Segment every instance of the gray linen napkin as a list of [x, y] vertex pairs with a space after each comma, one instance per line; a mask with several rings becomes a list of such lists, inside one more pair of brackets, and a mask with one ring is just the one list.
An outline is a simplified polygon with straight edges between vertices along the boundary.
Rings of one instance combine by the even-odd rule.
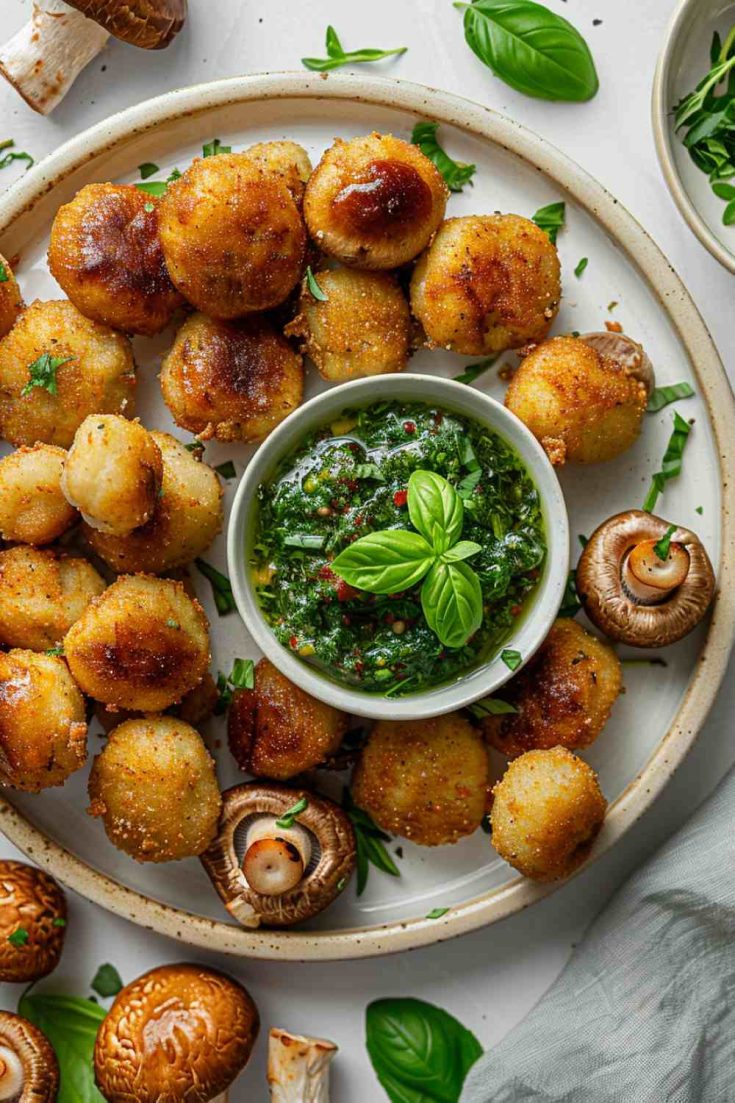
[[731, 771], [683, 828], [623, 885], [591, 926], [564, 971], [528, 1017], [497, 1046], [482, 1057], [468, 1075], [461, 1103], [715, 1103], [735, 1102], [735, 771]]

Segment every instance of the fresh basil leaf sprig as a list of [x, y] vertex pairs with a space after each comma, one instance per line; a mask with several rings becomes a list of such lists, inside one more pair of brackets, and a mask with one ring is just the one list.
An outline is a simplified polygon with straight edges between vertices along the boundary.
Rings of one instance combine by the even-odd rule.
[[106, 1013], [97, 1003], [87, 999], [59, 995], [25, 994], [19, 1000], [18, 1012], [41, 1030], [49, 1040], [57, 1056], [60, 1070], [60, 1084], [57, 1103], [105, 1103], [95, 1084], [93, 1056], [97, 1033]]
[[345, 51], [334, 27], [330, 25], [327, 29], [325, 46], [327, 54], [326, 58], [316, 58], [310, 57], [302, 58], [302, 64], [309, 70], [322, 72], [332, 70], [347, 65], [378, 61], [394, 56], [399, 56], [407, 51], [407, 47], [385, 50], [370, 48], [366, 48], [349, 52]]
[[385, 847], [385, 843], [390, 842], [392, 838], [377, 826], [367, 812], [355, 805], [350, 790], [345, 787], [343, 791], [342, 805], [354, 828], [356, 844], [356, 874], [357, 896], [361, 896], [366, 886], [371, 865], [377, 869], [392, 876], [399, 877], [400, 872], [393, 859]]
[[453, 6], [464, 12], [464, 28], [466, 41], [475, 54], [501, 79], [517, 91], [536, 98], [576, 102], [589, 100], [596, 94], [599, 84], [594, 62], [588, 46], [576, 28], [565, 19], [533, 0], [474, 0], [473, 3], [458, 2]]
[[532, 221], [541, 229], [546, 232], [552, 244], [556, 244], [558, 232], [564, 227], [566, 211], [564, 201], [557, 201], [540, 208], [532, 217]]
[[119, 973], [115, 966], [109, 963], [99, 966], [91, 983], [91, 987], [97, 994], [103, 998], [107, 998], [115, 996], [122, 990], [123, 983]]
[[673, 402], [695, 396], [695, 391], [688, 382], [684, 382], [658, 387], [654, 389], [649, 399], [646, 409], [646, 413], [655, 413], [659, 411], [667, 405]]
[[458, 1103], [467, 1074], [483, 1051], [476, 1037], [453, 1016], [435, 1005], [413, 998], [387, 998], [375, 1001], [368, 1006], [366, 1013], [366, 1045], [374, 1070], [391, 1103]]
[[376, 594], [398, 593], [424, 581], [421, 591], [422, 608], [428, 624], [443, 645], [453, 648], [461, 648], [481, 625], [483, 612], [482, 592], [478, 576], [464, 561], [481, 551], [480, 545], [461, 539], [464, 511], [463, 499], [446, 479], [432, 471], [417, 470], [410, 475], [407, 499], [409, 518], [416, 531], [390, 529], [372, 533], [356, 541], [340, 553], [331, 565], [333, 572], [351, 586]]
[[451, 158], [439, 143], [437, 136], [438, 124], [434, 122], [420, 122], [414, 126], [411, 138], [411, 143], [419, 147], [425, 156], [429, 158], [440, 172], [450, 190], [454, 192], [461, 192], [466, 184], [470, 183], [476, 171], [476, 165], [458, 162]]

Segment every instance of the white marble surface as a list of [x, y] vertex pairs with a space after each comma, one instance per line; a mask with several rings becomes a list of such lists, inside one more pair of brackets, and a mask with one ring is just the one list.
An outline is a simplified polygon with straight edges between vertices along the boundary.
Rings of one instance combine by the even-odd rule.
[[[302, 54], [322, 55], [325, 25], [334, 22], [348, 49], [365, 45], [410, 46], [403, 59], [374, 69], [443, 87], [505, 111], [554, 142], [606, 185], [651, 232], [689, 286], [719, 346], [731, 377], [735, 369], [732, 317], [733, 277], [722, 270], [689, 233], [665, 190], [654, 153], [649, 120], [650, 87], [658, 48], [673, 0], [547, 0], [550, 6], [574, 20], [594, 50], [601, 83], [599, 95], [587, 105], [550, 104], [523, 98], [492, 77], [465, 47], [460, 16], [448, 0], [372, 0], [368, 5], [340, 0], [314, 0], [308, 5], [289, 0], [192, 0], [189, 28], [167, 53], [151, 55], [114, 45], [82, 76], [51, 120], [35, 116], [7, 87], [0, 86], [0, 139], [9, 136], [38, 158], [88, 125], [125, 106], [177, 86], [242, 72], [297, 68]], [[260, 1008], [264, 1023], [331, 1036], [341, 1047], [333, 1078], [335, 1103], [374, 1103], [384, 1097], [373, 1076], [364, 1047], [364, 1008], [373, 997], [391, 994], [415, 995], [441, 1004], [470, 1026], [486, 1046], [496, 1042], [527, 1012], [558, 973], [585, 926], [623, 878], [686, 818], [735, 760], [730, 724], [735, 696], [729, 677], [695, 748], [656, 805], [615, 849], [579, 878], [531, 910], [484, 931], [433, 948], [375, 961], [317, 966], [233, 961], [197, 953], [196, 958], [231, 970], [249, 986]], [[113, 961], [126, 981], [158, 963], [182, 959], [183, 948], [114, 918], [73, 896], [66, 952], [52, 983], [58, 991], [84, 995], [99, 963]], [[231, 1103], [266, 1100], [263, 1045], [231, 1094]], [[30, 0], [2, 0], [3, 34], [11, 34], [29, 14]], [[18, 993], [7, 985], [0, 990], [0, 1006], [13, 1009]], [[15, 850], [0, 839], [0, 856], [12, 856]], [[13, 168], [3, 172], [0, 187], [10, 182]]]

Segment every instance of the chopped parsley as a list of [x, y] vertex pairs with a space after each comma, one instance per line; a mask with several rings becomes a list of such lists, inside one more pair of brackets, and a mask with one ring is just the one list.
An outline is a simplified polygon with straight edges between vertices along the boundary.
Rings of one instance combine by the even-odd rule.
[[505, 648], [501, 653], [501, 658], [510, 671], [516, 671], [522, 662], [522, 654], [517, 650]]
[[123, 986], [121, 978], [116, 968], [112, 965], [108, 963], [100, 966], [97, 971], [91, 983], [91, 987], [100, 997], [105, 998], [115, 996], [119, 993]]
[[565, 224], [565, 204], [562, 200], [540, 208], [532, 217], [532, 219], [540, 229], [547, 233], [547, 235], [552, 243], [556, 244], [558, 232]]
[[284, 830], [289, 830], [293, 827], [297, 817], [308, 808], [309, 802], [306, 797], [302, 797], [280, 817], [276, 821], [276, 826]]
[[577, 278], [580, 278], [583, 273], [588, 265], [589, 262], [587, 257], [582, 257], [578, 262], [574, 269], [574, 273]]
[[30, 937], [28, 931], [21, 927], [19, 927], [9, 935], [7, 941], [16, 948], [24, 947], [28, 942]]
[[74, 359], [74, 357], [55, 357], [46, 351], [28, 367], [29, 379], [21, 391], [21, 396], [25, 397], [35, 388], [46, 389], [51, 395], [56, 396], [58, 392], [57, 379], [57, 372], [60, 367]]
[[215, 138], [203, 145], [203, 149], [202, 156], [205, 158], [222, 154], [227, 154], [232, 152], [232, 146], [227, 146], [222, 144], [219, 138]]

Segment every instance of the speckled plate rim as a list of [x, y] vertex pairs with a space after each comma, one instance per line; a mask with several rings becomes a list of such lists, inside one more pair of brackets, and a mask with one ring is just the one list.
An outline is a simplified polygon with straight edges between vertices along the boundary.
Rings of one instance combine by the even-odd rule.
[[[719, 458], [722, 501], [719, 591], [702, 651], [675, 721], [644, 768], [613, 803], [588, 861], [593, 861], [614, 844], [652, 803], [692, 745], [712, 703], [726, 669], [735, 622], [735, 481], [726, 479], [727, 464], [735, 458], [735, 404], [717, 350], [689, 294], [664, 255], [633, 217], [597, 182], [549, 143], [515, 122], [463, 98], [406, 81], [299, 72], [238, 77], [175, 91], [124, 111], [72, 139], [28, 173], [4, 198], [0, 215], [0, 235], [70, 173], [98, 155], [123, 146], [130, 139], [185, 115], [194, 116], [228, 105], [275, 99], [335, 99], [401, 110], [456, 127], [515, 154], [544, 174], [596, 219], [636, 267], [659, 300], [690, 359], [706, 404]], [[196, 947], [247, 957], [274, 960], [339, 960], [366, 957], [429, 945], [505, 918], [553, 891], [556, 885], [538, 885], [521, 878], [458, 905], [438, 920], [420, 918], [367, 927], [320, 931], [251, 931], [169, 906], [122, 885], [78, 859], [39, 830], [6, 799], [0, 798], [0, 828], [26, 855], [84, 897], [137, 924]]]
[[672, 138], [668, 120], [672, 107], [670, 81], [674, 53], [681, 36], [696, 17], [701, 0], [681, 0], [669, 21], [657, 63], [652, 90], [651, 108], [652, 124], [655, 146], [660, 166], [673, 200], [692, 231], [709, 252], [730, 272], [735, 273], [735, 254], [722, 244], [712, 232], [699, 214], [684, 186], [676, 165], [672, 145]]

